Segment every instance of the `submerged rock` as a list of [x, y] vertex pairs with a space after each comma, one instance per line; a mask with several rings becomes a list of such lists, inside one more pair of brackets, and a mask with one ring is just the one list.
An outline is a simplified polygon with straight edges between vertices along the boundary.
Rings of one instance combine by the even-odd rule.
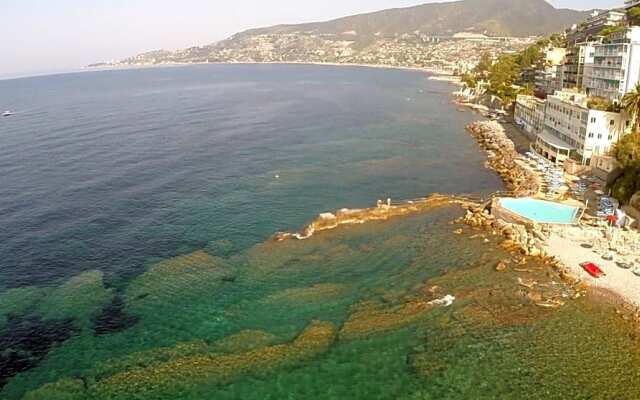
[[4, 329], [0, 331], [0, 388], [5, 385], [8, 379], [14, 376], [37, 366], [55, 344], [63, 342], [70, 338], [77, 332], [72, 319], [58, 320], [45, 320], [35, 317], [22, 318], [18, 317], [10, 317]]
[[509, 262], [508, 260], [503, 260], [499, 262], [496, 267], [495, 270], [499, 272], [503, 272], [503, 271], [507, 270]]
[[[43, 386], [36, 390], [29, 392], [25, 398], [32, 400], [41, 399], [109, 399], [158, 398], [169, 393], [178, 393], [199, 384], [224, 384], [246, 376], [264, 376], [280, 368], [294, 367], [327, 351], [336, 338], [337, 329], [329, 322], [313, 321], [290, 343], [272, 345], [232, 354], [219, 354], [212, 351], [212, 347], [201, 341], [164, 350], [171, 352], [166, 354], [146, 352], [132, 358], [128, 356], [126, 362], [120, 363], [118, 371], [113, 369], [114, 364], [110, 364], [111, 368], [103, 371], [88, 382], [87, 387], [80, 387], [77, 380], [64, 379]], [[245, 337], [255, 337], [254, 333], [246, 332], [235, 338], [243, 342]], [[135, 357], [146, 361], [135, 361]]]
[[115, 296], [112, 302], [103, 308], [101, 312], [93, 320], [93, 329], [95, 335], [100, 335], [118, 332], [128, 329], [135, 325], [138, 320], [137, 316], [126, 313], [124, 301], [121, 296]]

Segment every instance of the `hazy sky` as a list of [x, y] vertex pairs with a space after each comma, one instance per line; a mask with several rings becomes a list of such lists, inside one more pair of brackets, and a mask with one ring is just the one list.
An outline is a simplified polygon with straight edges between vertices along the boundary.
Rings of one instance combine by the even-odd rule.
[[[171, 49], [207, 44], [219, 40], [244, 29], [282, 23], [292, 23], [322, 20], [361, 12], [433, 2], [428, 0], [325, 0], [321, 1], [271, 0], [0, 0], [0, 74], [61, 70], [80, 67], [93, 62], [123, 58], [144, 51], [162, 48]], [[550, 0], [555, 6], [581, 9], [608, 8], [621, 5], [624, 0]]]

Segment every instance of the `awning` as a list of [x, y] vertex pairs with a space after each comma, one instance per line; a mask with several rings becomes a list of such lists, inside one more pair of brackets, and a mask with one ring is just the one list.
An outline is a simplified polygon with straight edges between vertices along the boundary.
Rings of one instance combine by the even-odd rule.
[[543, 141], [547, 144], [557, 149], [562, 150], [576, 150], [576, 148], [565, 142], [559, 138], [545, 130], [539, 134], [538, 133], [538, 138]]

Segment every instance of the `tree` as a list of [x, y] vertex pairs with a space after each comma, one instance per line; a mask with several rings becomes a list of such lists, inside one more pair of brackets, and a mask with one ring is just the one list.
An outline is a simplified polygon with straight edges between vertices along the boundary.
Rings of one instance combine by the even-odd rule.
[[518, 63], [521, 69], [525, 69], [529, 68], [534, 67], [541, 63], [543, 58], [543, 50], [549, 42], [547, 41], [539, 41], [539, 42], [527, 48], [519, 55], [518, 59]]
[[621, 103], [621, 107], [630, 115], [635, 122], [635, 130], [636, 132], [640, 131], [640, 82], [638, 82], [633, 90], [627, 93], [623, 98]]
[[535, 94], [535, 90], [534, 85], [530, 84], [532, 83], [528, 83], [524, 86], [523, 86], [519, 94], [527, 95], [532, 96]]
[[520, 74], [520, 68], [517, 55], [511, 55], [503, 54], [498, 58], [497, 62], [493, 64], [489, 70], [489, 92], [498, 97], [506, 104], [515, 100], [518, 93], [518, 89], [514, 85]]
[[626, 30], [627, 28], [623, 25], [618, 25], [614, 26], [609, 26], [603, 29], [599, 34], [599, 35], [604, 37], [606, 41], [610, 41], [612, 35]]
[[628, 22], [630, 26], [640, 25], [640, 6], [636, 6], [627, 10], [627, 16]]
[[625, 168], [633, 168], [640, 169], [640, 134], [636, 133], [632, 134], [629, 134], [620, 139], [616, 145], [613, 152], [619, 163]]
[[634, 132], [623, 137], [616, 145], [613, 151], [613, 154], [624, 169], [622, 175], [617, 179], [612, 188], [615, 197], [626, 203], [630, 200], [632, 196], [640, 190], [640, 133]]
[[479, 62], [473, 71], [477, 77], [482, 78], [486, 78], [487, 74], [493, 63], [493, 60], [491, 54], [485, 51], [481, 56]]
[[476, 88], [477, 84], [477, 80], [475, 76], [472, 74], [466, 73], [461, 76], [461, 81], [469, 88]]
[[557, 47], [566, 48], [567, 46], [567, 40], [566, 36], [558, 33], [553, 33], [549, 38], [549, 40], [552, 46]]

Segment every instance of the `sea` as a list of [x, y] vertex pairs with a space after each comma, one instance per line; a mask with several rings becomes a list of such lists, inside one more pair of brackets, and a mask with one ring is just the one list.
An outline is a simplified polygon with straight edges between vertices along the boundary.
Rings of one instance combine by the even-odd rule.
[[[452, 85], [430, 79], [425, 72], [374, 68], [301, 65], [201, 65], [193, 66], [73, 73], [0, 81], [0, 108], [15, 113], [0, 120], [0, 399], [574, 399], [640, 399], [640, 357], [636, 329], [617, 315], [609, 301], [589, 294], [578, 298], [544, 262], [514, 255], [500, 245], [499, 236], [455, 223], [465, 211], [448, 204], [411, 215], [319, 232], [307, 240], [274, 240], [276, 233], [300, 231], [321, 213], [374, 206], [378, 200], [407, 201], [437, 193], [484, 197], [504, 188], [497, 174], [485, 167], [487, 158], [464, 128], [479, 117], [451, 103]], [[496, 273], [495, 265], [507, 259], [512, 267]], [[547, 308], [550, 299], [563, 306]]]

